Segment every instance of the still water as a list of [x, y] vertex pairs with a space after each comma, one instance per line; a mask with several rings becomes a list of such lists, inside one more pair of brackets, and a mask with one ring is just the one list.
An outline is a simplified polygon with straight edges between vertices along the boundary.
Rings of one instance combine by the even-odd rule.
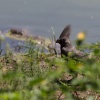
[[81, 31], [86, 31], [87, 33], [86, 43], [87, 42], [95, 42], [100, 40], [100, 0], [0, 0], [0, 30], [3, 31], [4, 31], [10, 28], [24, 28], [31, 31], [29, 32], [35, 35], [39, 35], [43, 36], [48, 37], [52, 35], [52, 32], [51, 27], [53, 27], [55, 31], [56, 37], [58, 37], [60, 33], [67, 24], [71, 24], [72, 26], [72, 31], [71, 38], [73, 42], [76, 38], [76, 34]]

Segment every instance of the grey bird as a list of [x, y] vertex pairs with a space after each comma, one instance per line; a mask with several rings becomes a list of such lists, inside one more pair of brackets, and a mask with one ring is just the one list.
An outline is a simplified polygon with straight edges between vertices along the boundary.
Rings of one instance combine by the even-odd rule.
[[58, 40], [55, 42], [60, 44], [61, 56], [66, 55], [64, 56], [69, 56], [67, 55], [71, 52], [73, 55], [73, 57], [83, 57], [84, 55], [84, 53], [78, 50], [73, 46], [72, 46], [69, 36], [70, 38], [71, 30], [71, 26], [69, 25], [67, 25], [62, 32], [59, 38], [60, 39], [56, 39]]

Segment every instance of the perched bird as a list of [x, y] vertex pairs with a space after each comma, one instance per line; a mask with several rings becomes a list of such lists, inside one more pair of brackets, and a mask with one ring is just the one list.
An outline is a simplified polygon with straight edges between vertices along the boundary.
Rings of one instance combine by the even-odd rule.
[[68, 56], [69, 53], [72, 53], [74, 55], [72, 56], [79, 57], [83, 57], [84, 55], [84, 53], [78, 50], [73, 46], [72, 46], [69, 36], [70, 38], [71, 30], [71, 26], [69, 25], [67, 25], [62, 32], [59, 38], [60, 39], [56, 39], [58, 40], [55, 42], [60, 44], [61, 53], [61, 57], [63, 55]]

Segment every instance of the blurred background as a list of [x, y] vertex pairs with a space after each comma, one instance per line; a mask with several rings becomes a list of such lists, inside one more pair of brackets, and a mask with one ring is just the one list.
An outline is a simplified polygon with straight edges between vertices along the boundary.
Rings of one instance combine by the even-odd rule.
[[46, 37], [52, 36], [52, 32], [51, 27], [53, 27], [57, 38], [63, 29], [67, 24], [71, 24], [72, 26], [72, 31], [71, 38], [73, 42], [76, 38], [77, 33], [78, 33], [81, 31], [86, 31], [87, 33], [86, 42], [90, 42], [88, 43], [99, 41], [100, 39], [100, 0], [0, 0], [0, 29], [1, 31], [5, 31], [10, 28], [24, 28], [31, 31], [29, 32], [34, 35], [38, 35]]

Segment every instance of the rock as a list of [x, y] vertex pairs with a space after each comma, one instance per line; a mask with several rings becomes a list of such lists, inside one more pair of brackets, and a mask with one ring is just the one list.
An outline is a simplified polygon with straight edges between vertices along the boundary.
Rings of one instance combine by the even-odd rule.
[[9, 30], [10, 34], [17, 35], [21, 35], [22, 36], [23, 35], [23, 31], [21, 30], [15, 29], [13, 28]]

